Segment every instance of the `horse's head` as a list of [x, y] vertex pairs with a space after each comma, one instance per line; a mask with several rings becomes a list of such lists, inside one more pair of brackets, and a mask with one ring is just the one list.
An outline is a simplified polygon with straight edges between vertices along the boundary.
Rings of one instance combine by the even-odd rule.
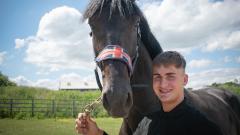
[[88, 22], [90, 26], [92, 31], [91, 33], [94, 51], [96, 56], [96, 61], [98, 66], [101, 70], [102, 74], [103, 86], [102, 92], [103, 100], [103, 105], [110, 115], [117, 117], [126, 117], [133, 103], [132, 90], [130, 82], [130, 79], [133, 72], [133, 64], [137, 57], [138, 51], [138, 37], [140, 16], [138, 14], [139, 10], [136, 6], [134, 0], [92, 0], [89, 5], [89, 6], [84, 15], [85, 18], [88, 18]]

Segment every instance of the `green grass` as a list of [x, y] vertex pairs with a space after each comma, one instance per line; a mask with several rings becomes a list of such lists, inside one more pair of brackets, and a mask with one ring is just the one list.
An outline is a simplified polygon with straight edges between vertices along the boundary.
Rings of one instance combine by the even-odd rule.
[[96, 121], [100, 128], [107, 132], [109, 135], [118, 135], [119, 131], [121, 126], [122, 120], [121, 118], [115, 119], [108, 117], [110, 118], [97, 118]]
[[[45, 119], [39, 120], [35, 119], [29, 120], [25, 120], [5, 119], [0, 119], [0, 135], [77, 135], [77, 134], [74, 128], [75, 128], [75, 120], [73, 119]], [[122, 121], [122, 119], [104, 118], [97, 118], [95, 119], [99, 127], [106, 131], [110, 135], [117, 135], [119, 131]]]

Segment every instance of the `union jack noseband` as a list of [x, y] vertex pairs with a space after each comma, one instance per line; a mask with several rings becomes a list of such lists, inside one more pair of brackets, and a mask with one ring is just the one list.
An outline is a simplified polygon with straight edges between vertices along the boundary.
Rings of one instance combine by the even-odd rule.
[[130, 76], [131, 75], [133, 70], [132, 63], [131, 59], [127, 52], [121, 47], [117, 45], [107, 45], [99, 54], [96, 58], [95, 61], [98, 63], [102, 61], [111, 59], [118, 60], [122, 61], [123, 62], [127, 65]]
[[[126, 51], [121, 47], [117, 45], [107, 45], [99, 54], [95, 59], [96, 63], [98, 64], [103, 61], [106, 60], [110, 60], [108, 59], [115, 60], [119, 60], [123, 62], [127, 65], [129, 73], [130, 78], [131, 77], [133, 73], [134, 69], [135, 66], [138, 58], [138, 44], [136, 48], [136, 53], [134, 57], [132, 62], [131, 58]], [[97, 66], [94, 71], [95, 73], [97, 83], [99, 87], [100, 91], [102, 91], [102, 87], [103, 88], [99, 78], [99, 73], [98, 75]]]

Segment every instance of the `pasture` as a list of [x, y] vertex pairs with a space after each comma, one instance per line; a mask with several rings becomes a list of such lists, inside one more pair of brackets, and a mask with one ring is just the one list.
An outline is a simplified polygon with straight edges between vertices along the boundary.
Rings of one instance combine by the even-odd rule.
[[[75, 119], [40, 119], [42, 120], [34, 119], [23, 120], [7, 119], [0, 119], [0, 135], [50, 135], [77, 135], [74, 128], [75, 128]], [[119, 119], [107, 118], [97, 118], [95, 119], [98, 125], [108, 133], [111, 135], [117, 135], [119, 131], [122, 121], [122, 119], [118, 118]]]

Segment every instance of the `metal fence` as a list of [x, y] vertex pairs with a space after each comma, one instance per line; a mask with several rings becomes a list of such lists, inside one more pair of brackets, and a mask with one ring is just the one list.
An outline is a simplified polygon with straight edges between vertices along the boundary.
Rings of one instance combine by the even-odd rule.
[[69, 116], [76, 117], [77, 114], [82, 111], [83, 107], [93, 101], [91, 100], [59, 100], [53, 99], [55, 100], [47, 99], [0, 99], [0, 115], [7, 114], [11, 117], [12, 117], [18, 113], [26, 112], [27, 113], [31, 115], [31, 117], [33, 117], [37, 114], [41, 113], [45, 115], [46, 116], [57, 117], [55, 116], [71, 117]]

